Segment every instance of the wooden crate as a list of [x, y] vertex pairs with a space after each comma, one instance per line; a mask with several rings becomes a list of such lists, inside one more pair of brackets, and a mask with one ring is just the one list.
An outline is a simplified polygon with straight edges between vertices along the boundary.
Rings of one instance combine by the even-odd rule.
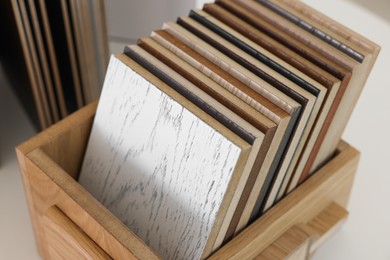
[[[46, 259], [57, 259], [61, 256], [66, 259], [99, 258], [131, 259], [155, 259], [159, 257], [143, 243], [139, 238], [86, 191], [76, 180], [82, 161], [97, 104], [93, 103], [34, 137], [17, 148], [17, 154], [37, 244], [40, 255]], [[359, 152], [344, 142], [340, 142], [337, 155], [314, 175], [231, 241], [212, 255], [209, 259], [304, 259], [311, 255], [319, 245], [337, 229], [348, 214], [345, 208], [347, 204], [359, 158]]]

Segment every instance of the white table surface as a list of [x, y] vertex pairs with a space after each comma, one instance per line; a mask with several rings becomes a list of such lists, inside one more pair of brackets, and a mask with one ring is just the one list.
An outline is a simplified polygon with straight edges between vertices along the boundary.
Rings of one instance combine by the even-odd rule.
[[[350, 0], [306, 0], [304, 1], [338, 21], [353, 29], [382, 46], [382, 50], [345, 132], [342, 138], [362, 152], [361, 159], [350, 200], [348, 209], [350, 213], [349, 219], [338, 233], [337, 233], [316, 252], [313, 259], [390, 259], [390, 208], [389, 204], [390, 194], [390, 170], [387, 163], [390, 158], [390, 115], [390, 85], [386, 77], [390, 74], [390, 12], [387, 17], [381, 16], [363, 6], [365, 0], [355, 0], [363, 4], [359, 4]], [[0, 259], [26, 259], [30, 260], [39, 259], [35, 246], [32, 230], [24, 195], [22, 183], [15, 156], [14, 147], [34, 135], [34, 130], [6, 83], [4, 76], [0, 72], [0, 215]], [[390, 2], [381, 0], [371, 0], [367, 6], [382, 5], [390, 11]], [[113, 45], [113, 51], [121, 51], [121, 45]]]

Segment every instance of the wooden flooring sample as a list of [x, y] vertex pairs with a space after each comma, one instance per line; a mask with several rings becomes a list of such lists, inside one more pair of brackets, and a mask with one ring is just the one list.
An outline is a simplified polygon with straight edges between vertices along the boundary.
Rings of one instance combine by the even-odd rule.
[[[297, 132], [302, 131], [305, 120], [308, 120], [309, 110], [304, 110], [303, 106], [291, 97], [279, 90], [256, 75], [220, 52], [187, 30], [175, 23], [165, 23], [164, 27], [166, 31], [178, 38], [191, 48], [228, 73], [247, 85], [260, 94], [266, 97], [270, 101], [277, 105], [291, 115], [294, 123], [293, 128], [294, 130], [296, 122], [300, 122], [299, 127]], [[245, 221], [241, 221], [238, 226], [241, 229], [248, 224], [250, 217], [246, 217]], [[284, 137], [288, 139], [283, 142], [286, 145], [290, 140], [291, 134], [292, 136], [291, 128], [289, 128], [288, 135]], [[253, 203], [247, 203], [251, 206], [246, 207], [251, 214], [253, 210]], [[296, 144], [300, 134], [297, 134], [294, 143]], [[306, 111], [304, 119], [301, 117], [301, 113]], [[253, 200], [255, 204], [259, 200], [257, 198]], [[283, 146], [283, 153], [286, 146]], [[305, 102], [304, 97], [301, 102]], [[312, 101], [310, 105], [314, 105]], [[258, 206], [259, 210], [262, 207]], [[293, 145], [292, 147], [291, 151], [293, 151]], [[286, 157], [279, 157], [284, 159]]]
[[[140, 64], [156, 76], [215, 119], [247, 142], [252, 145], [252, 148], [246, 165], [247, 169], [244, 169], [239, 182], [235, 191], [236, 197], [240, 197], [240, 200], [235, 200], [230, 203], [229, 208], [219, 231], [219, 234], [214, 245], [215, 249], [220, 247], [224, 241], [226, 234], [229, 229], [235, 230], [236, 226], [231, 227], [232, 218], [236, 215], [242, 215], [239, 209], [244, 207], [238, 203], [242, 203], [245, 205], [246, 201], [241, 200], [243, 196], [247, 198], [246, 194], [250, 193], [253, 183], [248, 183], [257, 179], [264, 180], [267, 170], [262, 167], [273, 137], [273, 133], [267, 133], [263, 130], [269, 131], [269, 128], [261, 130], [256, 128], [245, 120], [186, 79], [140, 47], [132, 45], [125, 48], [125, 54]], [[265, 134], [267, 134], [266, 142], [264, 142]], [[270, 121], [263, 117], [263, 120], [265, 120]]]
[[40, 102], [42, 106], [42, 112], [45, 118], [46, 124], [45, 128], [53, 123], [53, 119], [50, 112], [48, 96], [46, 94], [46, 87], [43, 78], [42, 72], [40, 69], [40, 62], [37, 54], [36, 47], [33, 34], [28, 15], [26, 3], [22, 0], [17, 1], [19, 8], [19, 15], [22, 23], [22, 27], [19, 27], [20, 32], [24, 34], [25, 40], [23, 47], [25, 52], [25, 56], [26, 60], [30, 60], [32, 66], [28, 68], [31, 69], [35, 79], [36, 85], [37, 93], [40, 97]]
[[[220, 6], [215, 4], [205, 4], [203, 7], [204, 10], [220, 21], [226, 24], [225, 27], [229, 26], [231, 30], [236, 30], [237, 37], [251, 46], [257, 51], [260, 51], [270, 59], [281, 64], [286, 63], [305, 74], [309, 77], [321, 84], [327, 88], [327, 92], [323, 106], [310, 134], [308, 141], [304, 145], [303, 151], [299, 158], [295, 168], [289, 168], [286, 176], [291, 178], [285, 178], [281, 187], [278, 193], [278, 198], [283, 196], [291, 179], [298, 173], [298, 176], [302, 171], [311, 153], [314, 151], [317, 140], [321, 139], [329, 126], [331, 117], [334, 113], [347, 83], [342, 76], [343, 82], [338, 78], [297, 53], [246, 22]], [[242, 34], [239, 37], [238, 33]]]
[[[259, 76], [262, 71], [279, 81], [287, 87], [282, 91], [289, 93], [296, 93], [314, 102], [309, 119], [304, 128], [298, 143], [293, 150], [289, 150], [291, 155], [287, 154], [287, 158], [293, 158], [289, 161], [287, 161], [280, 167], [280, 173], [275, 181], [271, 191], [268, 196], [268, 201], [265, 206], [265, 210], [273, 205], [283, 194], [301, 155], [309, 136], [312, 132], [317, 133], [322, 127], [325, 118], [334, 98], [334, 91], [332, 98], [323, 102], [328, 90], [325, 87], [288, 64], [271, 54], [267, 52], [251, 41], [233, 30], [208, 14], [200, 10], [194, 10], [190, 12], [190, 17], [194, 19], [214, 32], [207, 31], [187, 18], [180, 18], [184, 26], [193, 27], [192, 31], [197, 30], [197, 35], [207, 41], [215, 47], [233, 59], [236, 57], [236, 61]], [[312, 129], [316, 121], [315, 129]], [[220, 36], [227, 40], [220, 39]], [[306, 108], [310, 111], [309, 107]]]
[[[229, 240], [234, 234], [240, 218], [244, 209], [248, 202], [248, 199], [254, 187], [260, 191], [261, 188], [269, 185], [269, 176], [273, 162], [282, 140], [281, 131], [277, 131], [278, 125], [228, 91], [207, 76], [196, 69], [152, 39], [148, 38], [142, 38], [137, 42], [140, 46], [157, 57], [163, 62], [185, 77], [190, 81], [230, 109], [235, 113], [240, 116], [261, 131], [265, 133], [263, 144], [257, 160], [261, 161], [261, 167], [259, 173], [250, 175], [239, 201], [226, 235], [225, 234], [224, 241]], [[284, 127], [281, 124], [280, 128]]]
[[[310, 44], [302, 44], [302, 42], [292, 37], [287, 33], [276, 28], [270, 23], [261, 18], [263, 17], [257, 14], [255, 10], [252, 10], [255, 5], [260, 5], [255, 2], [234, 1], [228, 0], [218, 0], [217, 3], [234, 14], [239, 17], [254, 28], [263, 33], [258, 36], [266, 35], [270, 38], [274, 38], [274, 42], [280, 42], [279, 47], [284, 46], [325, 70], [342, 81], [339, 91], [324, 123], [324, 127], [320, 132], [307, 161], [302, 170], [302, 175], [308, 172], [322, 146], [324, 139], [328, 135], [328, 131], [342, 99], [348, 86], [349, 86], [352, 73], [351, 70], [339, 65], [329, 57], [325, 56], [310, 48]], [[297, 174], [295, 173], [288, 187], [288, 191], [290, 191], [298, 184], [301, 173]], [[350, 64], [357, 61], [345, 61]], [[251, 5], [252, 9], [244, 4]]]
[[207, 257], [211, 252], [212, 246], [229, 205], [233, 199], [233, 194], [248, 158], [251, 146], [205, 113], [125, 55], [119, 55], [111, 59], [88, 145], [79, 181], [100, 201], [128, 226], [154, 250], [167, 259], [195, 259]]
[[[351, 72], [350, 87], [348, 87], [341, 101], [322, 144], [318, 152], [315, 160], [309, 171], [304, 171], [301, 181], [304, 181], [309, 175], [312, 172], [319, 167], [333, 155], [342, 134], [354, 107], [358, 99], [369, 74], [375, 59], [372, 53], [366, 53], [363, 60], [359, 61], [351, 57], [331, 46], [328, 42], [323, 39], [319, 39], [315, 36], [296, 25], [277, 15], [272, 11], [258, 3], [254, 1], [240, 0], [237, 1], [249, 10], [265, 21], [272, 24], [275, 29], [285, 33], [323, 55], [328, 57]], [[309, 168], [306, 165], [305, 169]]]

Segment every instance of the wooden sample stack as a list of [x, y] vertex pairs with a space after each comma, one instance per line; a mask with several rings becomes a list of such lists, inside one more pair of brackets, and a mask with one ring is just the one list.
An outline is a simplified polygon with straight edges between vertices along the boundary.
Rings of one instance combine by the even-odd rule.
[[[37, 229], [43, 227], [44, 232], [37, 231], [42, 254], [52, 256], [63, 250], [61, 243], [53, 243], [46, 249], [44, 243], [54, 237], [71, 245], [74, 238], [53, 232], [61, 222], [73, 222], [104, 250], [93, 252], [118, 258], [131, 256], [148, 258], [185, 259], [202, 259], [210, 256], [219, 259], [240, 259], [267, 255], [287, 237], [294, 237], [298, 248], [304, 243], [304, 257], [308, 254], [314, 234], [323, 237], [347, 215], [343, 208], [346, 204], [359, 154], [346, 144], [339, 145], [341, 135], [381, 48], [375, 44], [299, 2], [283, 1], [219, 0], [174, 21], [165, 23], [163, 29], [152, 32], [151, 37], [140, 38], [137, 45], [126, 46], [124, 52], [111, 57], [98, 107], [92, 124], [94, 107], [88, 107], [59, 125], [19, 148], [19, 159], [30, 199], [46, 197], [38, 187], [48, 179], [51, 186], [47, 199], [31, 206]], [[78, 151], [74, 158], [66, 158], [58, 152], [59, 146], [65, 151]], [[325, 224], [321, 230], [315, 223], [323, 219]], [[39, 177], [28, 179], [31, 171]], [[75, 184], [73, 179], [78, 179], [82, 187]], [[123, 228], [124, 223], [135, 235]], [[91, 193], [100, 203], [91, 198]]]
[[108, 60], [108, 45], [105, 20], [104, 0], [57, 0], [53, 1], [41, 0], [8, 0], [1, 2], [1, 27], [7, 40], [1, 42], [1, 59], [11, 84], [37, 129], [44, 129], [77, 110], [86, 104], [98, 99]]
[[179, 17], [176, 23], [168, 22], [163, 25], [163, 29], [154, 31], [149, 38], [140, 38], [137, 45], [125, 47], [124, 54], [112, 56], [80, 176], [80, 183], [162, 257], [169, 259], [205, 258], [241, 231], [306, 179], [317, 169], [333, 156], [344, 128], [378, 54], [380, 47], [352, 33], [298, 2], [265, 0], [219, 0], [212, 4], [205, 4], [202, 10], [192, 10], [188, 17]]

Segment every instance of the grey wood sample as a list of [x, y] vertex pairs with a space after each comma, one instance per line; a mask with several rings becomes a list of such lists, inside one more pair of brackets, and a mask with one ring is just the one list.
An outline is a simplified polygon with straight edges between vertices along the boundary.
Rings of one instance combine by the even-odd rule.
[[199, 259], [209, 255], [229, 204], [234, 199], [233, 194], [247, 161], [251, 146], [191, 103], [185, 100], [181, 96], [124, 55], [111, 58], [80, 176], [79, 182], [152, 248], [166, 259]]

